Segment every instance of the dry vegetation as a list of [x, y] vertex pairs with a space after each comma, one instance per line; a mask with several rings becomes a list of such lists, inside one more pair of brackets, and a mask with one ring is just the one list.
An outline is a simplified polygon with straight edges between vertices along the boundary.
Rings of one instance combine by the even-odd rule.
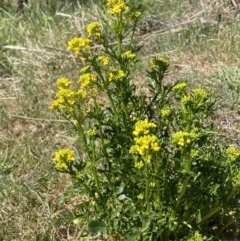
[[[62, 5], [50, 11], [32, 1], [30, 5], [25, 7], [24, 15], [20, 16], [15, 14], [15, 5], [10, 5], [11, 1], [5, 0], [5, 8], [0, 10], [0, 185], [0, 241], [55, 240], [80, 240], [79, 236], [83, 228], [75, 226], [72, 221], [75, 217], [73, 207], [80, 202], [82, 197], [77, 197], [77, 190], [68, 188], [73, 184], [69, 177], [55, 172], [51, 161], [54, 151], [58, 148], [74, 142], [75, 136], [68, 127], [68, 123], [49, 110], [49, 105], [54, 94], [56, 78], [60, 76], [73, 76], [76, 72], [78, 64], [66, 50], [66, 43], [71, 37], [81, 35], [87, 22], [91, 20], [96, 20], [101, 13], [97, 5], [90, 1], [84, 4], [79, 3]], [[141, 53], [143, 61], [135, 70], [134, 79], [138, 84], [141, 91], [145, 91], [145, 82], [141, 69], [147, 68], [147, 61], [151, 56], [160, 55], [166, 56], [171, 61], [171, 67], [166, 77], [167, 81], [186, 80], [196, 87], [200, 84], [212, 89], [217, 102], [216, 122], [223, 133], [239, 145], [239, 112], [240, 72], [239, 68], [240, 46], [240, 10], [238, 1], [216, 0], [164, 0], [160, 1], [144, 0], [145, 12], [140, 24], [137, 38], [144, 46]]]

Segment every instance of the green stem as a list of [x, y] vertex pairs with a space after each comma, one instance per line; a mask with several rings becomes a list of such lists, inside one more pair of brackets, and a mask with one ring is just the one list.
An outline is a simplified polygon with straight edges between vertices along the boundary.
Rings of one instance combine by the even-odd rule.
[[[161, 204], [161, 198], [160, 185], [158, 181], [157, 183], [155, 183], [157, 190], [157, 196], [155, 200], [153, 200], [157, 203]], [[155, 174], [157, 177], [158, 173], [158, 169], [159, 170], [156, 159], [155, 157], [153, 162], [155, 170]], [[162, 209], [160, 209], [159, 212], [159, 217], [161, 220], [162, 216]]]
[[236, 192], [236, 190], [234, 189], [228, 194], [227, 199], [228, 202], [229, 200]]
[[[82, 138], [84, 142], [85, 147], [87, 151], [88, 156], [90, 156], [89, 153], [90, 153], [89, 150], [86, 137], [84, 133], [84, 131], [82, 127], [82, 123], [80, 119], [75, 112], [74, 110], [72, 113], [72, 115], [74, 120], [77, 120], [78, 126], [80, 128], [77, 128], [79, 133], [79, 136], [82, 137]], [[64, 98], [65, 101], [67, 106], [70, 108], [71, 108], [71, 106], [66, 98]], [[68, 120], [70, 119], [68, 118], [67, 118]]]
[[124, 102], [122, 100], [122, 107], [125, 114], [127, 120], [128, 119], [129, 121], [129, 116], [127, 108]]
[[183, 182], [182, 188], [177, 200], [176, 206], [176, 210], [177, 210], [180, 204], [181, 200], [185, 193], [186, 192], [189, 181], [189, 178], [186, 178]]
[[117, 38], [118, 52], [118, 56], [121, 57], [122, 53], [122, 27], [123, 29], [122, 23], [123, 19], [122, 21], [122, 13], [120, 13], [118, 20], [118, 30], [120, 30], [117, 34]]
[[[176, 211], [177, 210], [180, 204], [182, 198], [186, 192], [187, 188], [190, 178], [188, 178], [190, 177], [186, 178], [183, 182], [182, 188], [180, 193], [177, 199], [176, 207]], [[189, 158], [189, 157], [187, 158], [190, 160], [186, 160], [187, 163], [186, 164], [185, 168], [184, 168], [187, 174], [188, 173], [191, 171], [191, 160]]]
[[202, 218], [201, 221], [202, 222], [208, 219], [216, 213], [221, 210], [221, 208], [219, 205], [214, 208], [213, 209], [212, 211], [211, 211]]
[[130, 49], [131, 47], [132, 46], [135, 33], [137, 24], [137, 21], [135, 21], [132, 29], [132, 32], [130, 40]]
[[148, 213], [150, 212], [150, 208], [149, 195], [149, 167], [147, 162], [146, 164], [146, 169], [147, 173], [146, 182], [145, 199], [147, 204], [147, 207], [146, 212]]
[[94, 165], [92, 169], [95, 182], [95, 183], [97, 187], [97, 190], [100, 194], [100, 190], [99, 181], [97, 175], [96, 167]]
[[[189, 177], [184, 180], [182, 185], [181, 190], [177, 198], [177, 200], [176, 204], [171, 213], [170, 224], [172, 224], [172, 223], [175, 218], [180, 205], [181, 201], [183, 197], [186, 192], [190, 178]], [[186, 173], [189, 173], [191, 170], [191, 161], [188, 157], [189, 160], [186, 160], [185, 168], [184, 168]]]
[[[102, 126], [100, 121], [98, 117], [97, 121], [99, 126], [99, 133], [103, 149], [104, 155], [105, 159], [106, 158], [108, 167], [109, 169], [110, 163], [106, 149], [104, 141], [104, 138], [102, 130]], [[94, 104], [96, 108], [97, 112], [98, 115], [99, 113], [99, 107], [95, 98], [94, 99]]]
[[109, 99], [110, 103], [111, 106], [115, 116], [119, 116], [117, 115], [117, 111], [113, 102], [113, 100], [110, 94], [107, 90], [108, 90], [108, 84], [109, 86], [108, 80], [105, 79], [107, 78], [104, 78], [101, 72], [101, 69], [100, 69], [96, 67], [95, 70], [98, 74], [103, 84], [104, 91], [106, 92]]
[[95, 146], [93, 142], [91, 144], [92, 148], [91, 148], [93, 152], [93, 163], [94, 167], [93, 165], [92, 170], [94, 178], [95, 184], [97, 188], [97, 190], [100, 194], [100, 189], [99, 182], [96, 169], [96, 159]]
[[234, 223], [237, 219], [238, 218], [235, 218], [221, 228], [220, 231], [220, 233], [224, 231], [228, 226]]

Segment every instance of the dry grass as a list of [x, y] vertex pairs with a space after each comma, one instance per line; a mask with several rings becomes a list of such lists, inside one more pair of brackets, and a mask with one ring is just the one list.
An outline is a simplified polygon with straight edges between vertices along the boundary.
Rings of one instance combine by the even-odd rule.
[[[57, 148], [73, 144], [75, 137], [67, 123], [54, 113], [50, 112], [48, 107], [54, 94], [56, 78], [62, 75], [72, 77], [77, 74], [75, 70], [79, 65], [66, 50], [66, 43], [71, 37], [82, 34], [86, 23], [90, 20], [96, 20], [100, 10], [95, 6], [76, 5], [74, 10], [66, 7], [56, 14], [45, 12], [41, 10], [30, 12], [26, 9], [25, 18], [4, 13], [0, 17], [0, 30], [2, 34], [0, 38], [0, 92], [0, 200], [1, 204], [0, 215], [0, 240], [8, 241], [45, 240], [77, 240], [82, 229], [72, 224], [75, 215], [72, 207], [81, 201], [81, 197], [76, 197], [76, 191], [72, 188], [72, 181], [68, 176], [54, 172], [52, 161], [52, 155]], [[187, 1], [170, 0], [157, 1], [145, 0], [146, 12], [138, 32], [138, 41], [145, 43], [141, 53], [144, 62], [136, 68], [134, 79], [138, 84], [140, 91], [146, 92], [146, 83], [141, 69], [145, 68], [150, 57], [156, 55], [163, 55], [170, 59], [172, 64], [166, 79], [172, 81], [186, 79], [193, 85], [202, 84], [213, 90], [218, 101], [218, 110], [216, 115], [219, 128], [238, 144], [239, 136], [238, 96], [239, 90], [239, 67], [240, 40], [239, 9], [230, 1], [217, 0]]]

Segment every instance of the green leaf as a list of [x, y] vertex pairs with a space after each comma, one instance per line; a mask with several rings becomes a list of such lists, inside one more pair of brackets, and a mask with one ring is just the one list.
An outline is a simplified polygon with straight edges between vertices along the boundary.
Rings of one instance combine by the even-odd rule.
[[89, 231], [94, 233], [98, 232], [102, 232], [105, 233], [106, 231], [106, 226], [104, 222], [102, 221], [97, 221], [91, 220], [93, 221], [90, 221], [88, 225], [88, 229]]
[[199, 208], [198, 213], [196, 217], [197, 221], [197, 223], [199, 223], [201, 222], [201, 210]]
[[120, 200], [124, 200], [126, 197], [126, 195], [122, 194], [117, 198]]

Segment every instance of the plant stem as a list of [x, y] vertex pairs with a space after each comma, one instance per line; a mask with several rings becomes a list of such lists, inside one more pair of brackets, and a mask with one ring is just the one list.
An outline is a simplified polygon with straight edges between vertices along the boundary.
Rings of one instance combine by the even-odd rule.
[[118, 52], [118, 56], [121, 57], [122, 53], [122, 38], [123, 24], [122, 13], [119, 14], [121, 15], [119, 15], [117, 20], [118, 22], [118, 29], [117, 38]]
[[146, 165], [146, 169], [147, 173], [146, 182], [145, 199], [146, 200], [147, 206], [146, 212], [149, 213], [150, 209], [149, 194], [149, 167], [147, 162]]
[[220, 210], [221, 210], [221, 207], [219, 206], [216, 207], [212, 209], [214, 210], [211, 211], [202, 218], [201, 221], [202, 222], [206, 220], [212, 216]]
[[97, 187], [97, 190], [100, 194], [100, 188], [98, 179], [97, 174], [96, 168], [94, 165], [92, 169], [93, 172], [95, 183]]
[[234, 189], [228, 194], [227, 199], [228, 202], [230, 198], [236, 193], [236, 189]]
[[234, 223], [237, 219], [236, 216], [235, 218], [225, 225], [220, 229], [220, 232], [222, 232], [230, 225]]
[[112, 98], [108, 91], [105, 92], [107, 93], [110, 103], [110, 104], [113, 110], [114, 114], [114, 115], [118, 117], [118, 113], [115, 106]]
[[128, 119], [129, 121], [129, 116], [127, 108], [124, 102], [122, 100], [122, 107], [125, 114], [127, 120]]
[[[108, 156], [105, 145], [104, 140], [104, 138], [102, 130], [102, 126], [100, 121], [98, 117], [97, 121], [99, 126], [99, 133], [103, 149], [104, 154], [104, 158], [105, 156], [107, 160], [108, 169], [110, 165], [108, 164], [110, 163], [108, 157]], [[99, 113], [99, 107], [95, 98], [94, 99], [94, 104], [96, 108], [97, 112], [98, 115]]]
[[[187, 188], [190, 178], [188, 178], [190, 177], [186, 178], [183, 182], [182, 188], [177, 200], [176, 206], [176, 210], [178, 209], [182, 198], [184, 195], [187, 189]], [[186, 164], [184, 170], [185, 168], [186, 173], [189, 173], [191, 170], [191, 160], [187, 160], [186, 159]], [[187, 158], [189, 159], [189, 157]]]
[[[160, 185], [158, 181], [156, 184], [155, 182], [155, 184], [157, 188], [157, 196], [155, 200], [153, 200], [157, 203], [161, 204], [161, 198]], [[158, 168], [159, 170], [156, 160], [156, 159], [155, 157], [153, 162], [155, 170], [155, 174], [157, 177], [158, 173]], [[160, 209], [159, 212], [159, 217], [161, 220], [162, 216], [162, 209]]]

